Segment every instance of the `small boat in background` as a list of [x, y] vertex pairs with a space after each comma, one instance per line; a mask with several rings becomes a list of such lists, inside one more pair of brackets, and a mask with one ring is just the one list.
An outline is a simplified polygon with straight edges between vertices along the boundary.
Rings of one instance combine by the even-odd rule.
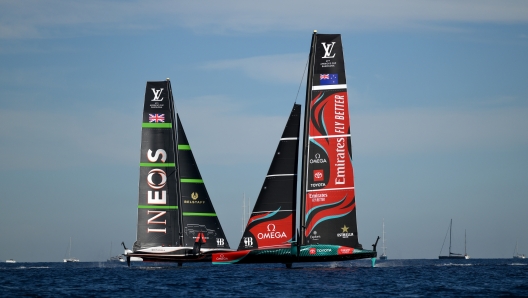
[[17, 262], [13, 259], [9, 259], [4, 262], [8, 263], [15, 263]]
[[70, 240], [68, 252], [68, 258], [66, 258], [62, 261], [67, 262], [79, 262], [79, 259], [73, 258], [71, 258], [71, 238], [70, 236]]
[[450, 239], [449, 244], [449, 254], [446, 256], [439, 255], [439, 259], [468, 259], [470, 258], [468, 254], [467, 256], [466, 249], [466, 232], [465, 235], [465, 250], [464, 255], [456, 253], [451, 252], [451, 238], [452, 222], [452, 218], [451, 220], [449, 230]]
[[385, 243], [385, 239], [384, 234], [385, 236], [384, 225], [384, 220], [383, 218], [382, 233], [382, 248], [383, 250], [382, 255], [378, 258], [381, 260], [387, 260], [386, 249]]
[[513, 257], [515, 259], [524, 259], [526, 258], [524, 254], [519, 254], [518, 251], [518, 241], [516, 241], [516, 244]]

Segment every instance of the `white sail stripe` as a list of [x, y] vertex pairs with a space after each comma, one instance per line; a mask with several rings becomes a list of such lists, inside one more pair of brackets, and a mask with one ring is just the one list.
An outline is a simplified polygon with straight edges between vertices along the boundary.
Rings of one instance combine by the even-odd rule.
[[[270, 212], [274, 212], [277, 210], [273, 210], [271, 211], [266, 211], [252, 212], [252, 214], [255, 213], [265, 213]], [[285, 211], [291, 212], [295, 210], [280, 210], [276, 212], [287, 212]]]
[[294, 176], [297, 174], [276, 174], [274, 175], [268, 175], [265, 177], [269, 177], [282, 176]]
[[347, 85], [345, 84], [337, 84], [335, 85], [328, 85], [312, 86], [312, 90], [316, 91], [319, 90], [324, 90], [341, 89], [347, 89]]
[[307, 190], [307, 192], [311, 192], [324, 191], [339, 190], [355, 189], [355, 187], [348, 187], [346, 188], [337, 188], [325, 189], [311, 190]]
[[290, 137], [286, 138], [282, 138], [280, 139], [281, 141], [284, 140], [296, 140], [299, 138], [295, 137]]
[[346, 137], [351, 137], [351, 134], [343, 134], [341, 135], [335, 135], [319, 136], [310, 136], [309, 139], [314, 139], [325, 138], [329, 138]]

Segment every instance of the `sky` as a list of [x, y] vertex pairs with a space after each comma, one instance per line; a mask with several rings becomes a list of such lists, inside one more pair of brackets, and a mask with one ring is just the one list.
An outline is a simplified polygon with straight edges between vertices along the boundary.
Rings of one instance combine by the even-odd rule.
[[131, 247], [136, 238], [141, 122], [146, 81], [171, 79], [175, 103], [208, 191], [232, 249], [237, 247], [242, 233], [243, 195], [255, 202], [294, 101], [305, 105], [305, 69], [313, 30], [342, 35], [349, 98], [359, 242], [367, 249], [381, 233], [384, 220], [387, 255], [392, 259], [436, 258], [447, 251], [446, 232], [453, 219], [452, 251], [464, 252], [464, 231], [467, 234], [467, 253], [473, 258], [511, 258], [517, 240], [520, 253], [528, 253], [528, 1], [449, 0], [293, 1], [155, 1], [70, 1], [0, 1], [0, 260], [12, 258], [21, 262], [60, 262], [66, 255], [71, 236], [72, 256], [84, 261], [102, 261], [121, 252], [121, 240]]

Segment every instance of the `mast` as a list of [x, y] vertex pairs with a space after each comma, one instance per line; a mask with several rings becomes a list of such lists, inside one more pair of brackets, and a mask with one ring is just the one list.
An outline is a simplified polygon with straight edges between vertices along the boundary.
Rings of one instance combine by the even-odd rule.
[[[303, 149], [301, 159], [302, 160], [307, 156], [309, 143], [308, 137], [309, 133], [310, 106], [309, 104], [311, 96], [313, 82], [312, 82], [315, 51], [315, 46], [316, 40], [317, 30], [314, 30], [312, 37], [309, 56], [308, 72], [307, 76], [305, 110], [304, 116], [303, 137]], [[306, 193], [307, 169], [307, 165], [302, 161], [301, 177], [301, 185], [300, 208], [300, 235], [304, 235], [306, 227], [306, 220], [305, 215], [306, 205], [305, 201]], [[301, 245], [305, 245], [304, 241], [305, 237], [301, 237], [301, 239], [297, 239], [297, 241], [300, 241]]]
[[242, 227], [242, 233], [244, 233], [246, 223], [245, 218], [246, 209], [245, 206], [245, 193], [244, 191], [243, 200], [243, 210]]
[[449, 248], [449, 255], [450, 255], [452, 254], [451, 249], [451, 241], [452, 225], [452, 220], [451, 218], [450, 225], [450, 230], [449, 228], [450, 233], [450, 237]]
[[466, 256], [467, 255], [466, 248], [466, 229], [465, 232], [465, 246], [464, 255]]
[[385, 236], [384, 225], [384, 220], [383, 218], [382, 231], [382, 237], [383, 251], [383, 255], [387, 254], [385, 252], [385, 247], [386, 249], [385, 245], [384, 234]]
[[[173, 150], [175, 157], [175, 174], [174, 178], [176, 181], [177, 205], [183, 208], [181, 192], [180, 169], [179, 155], [178, 142], [178, 132], [177, 134], [179, 124], [176, 120], [176, 113], [170, 80], [169, 78], [166, 78], [171, 114], [171, 121], [173, 124], [171, 129], [173, 138]], [[181, 210], [178, 214], [178, 228], [176, 231], [177, 235], [176, 236], [178, 240], [179, 246], [183, 246], [183, 213]]]

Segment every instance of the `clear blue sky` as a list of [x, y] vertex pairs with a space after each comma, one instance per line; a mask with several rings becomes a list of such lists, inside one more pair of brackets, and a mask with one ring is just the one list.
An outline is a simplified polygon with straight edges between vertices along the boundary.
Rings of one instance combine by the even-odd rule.
[[112, 242], [115, 255], [122, 240], [130, 246], [135, 242], [141, 121], [145, 81], [171, 79], [177, 107], [203, 177], [231, 246], [235, 249], [241, 235], [242, 195], [256, 199], [301, 82], [298, 102], [304, 104], [304, 72], [312, 31], [342, 34], [349, 92], [360, 243], [368, 248], [380, 234], [384, 217], [389, 258], [437, 258], [451, 218], [453, 222], [453, 251], [463, 252], [464, 233], [467, 229], [468, 254], [476, 258], [511, 258], [517, 238], [521, 253], [528, 253], [528, 1], [309, 1], [156, 1], [156, 7], [149, 1], [32, 1], [0, 1], [0, 260], [11, 258], [21, 261], [62, 261], [72, 236], [72, 255], [86, 262], [107, 259]]

